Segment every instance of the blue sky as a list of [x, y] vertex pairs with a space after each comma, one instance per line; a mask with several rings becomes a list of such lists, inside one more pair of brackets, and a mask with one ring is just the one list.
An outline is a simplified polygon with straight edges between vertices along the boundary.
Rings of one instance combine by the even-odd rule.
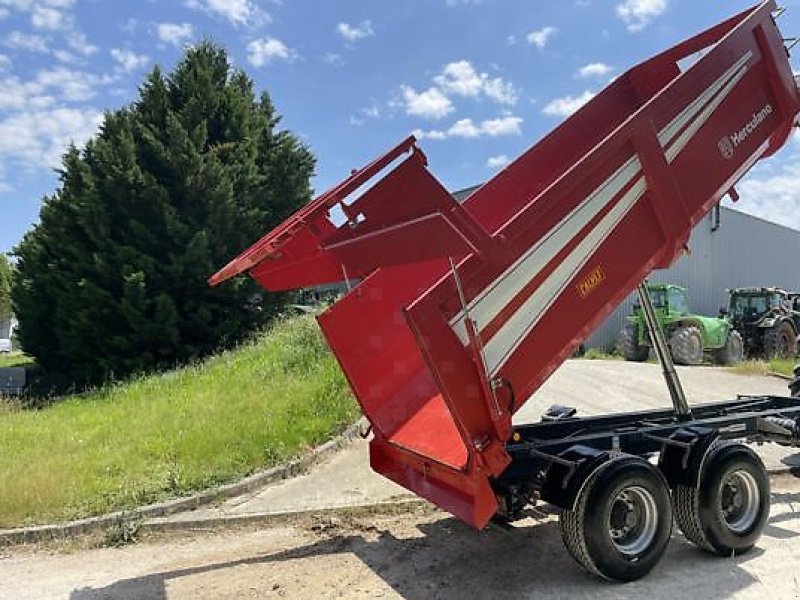
[[[702, 2], [695, 0], [566, 0], [559, 2], [513, 0], [0, 0], [0, 251], [9, 251], [36, 220], [42, 196], [56, 190], [59, 157], [71, 139], [80, 145], [95, 132], [104, 112], [132, 102], [145, 72], [157, 64], [171, 70], [185, 45], [206, 37], [226, 45], [235, 63], [245, 69], [260, 89], [268, 89], [283, 119], [283, 126], [301, 136], [319, 159], [314, 188], [321, 192], [413, 131], [419, 133], [433, 172], [452, 190], [482, 182], [537, 140], [621, 71], [682, 39], [752, 4], [744, 1]], [[800, 229], [800, 143], [793, 141], [775, 158], [757, 168], [741, 186], [739, 209]], [[800, 34], [800, 0], [790, 0], [780, 23], [785, 35]]]

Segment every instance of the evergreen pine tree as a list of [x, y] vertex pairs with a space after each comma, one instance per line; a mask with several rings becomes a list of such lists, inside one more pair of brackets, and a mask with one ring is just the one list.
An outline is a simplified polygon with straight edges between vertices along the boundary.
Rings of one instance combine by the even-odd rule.
[[19, 271], [13, 291], [22, 345], [47, 370], [63, 373], [80, 385], [186, 361], [238, 340], [275, 314], [283, 298], [271, 294], [254, 304], [262, 292], [246, 277], [227, 285], [209, 289], [206, 277], [311, 198], [309, 180], [315, 166], [311, 153], [292, 134], [278, 129], [279, 119], [267, 93], [256, 98], [250, 78], [232, 69], [225, 50], [207, 41], [190, 50], [169, 76], [154, 68], [141, 87], [138, 100], [128, 107], [107, 113], [99, 133], [81, 150], [71, 147], [64, 157], [59, 189], [44, 201], [39, 222], [15, 249]]

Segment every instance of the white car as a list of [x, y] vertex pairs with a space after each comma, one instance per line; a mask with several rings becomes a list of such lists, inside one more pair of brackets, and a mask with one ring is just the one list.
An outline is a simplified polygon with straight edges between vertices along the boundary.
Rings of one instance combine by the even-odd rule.
[[6, 339], [0, 338], [0, 353], [7, 352], [11, 352], [12, 350], [12, 344], [10, 339]]

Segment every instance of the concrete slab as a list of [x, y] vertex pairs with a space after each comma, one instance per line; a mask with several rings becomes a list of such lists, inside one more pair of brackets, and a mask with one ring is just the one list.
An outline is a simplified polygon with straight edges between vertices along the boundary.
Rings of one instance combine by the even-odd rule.
[[[387, 502], [413, 497], [407, 490], [376, 474], [370, 469], [367, 442], [359, 438], [325, 461], [313, 467], [307, 474], [268, 485], [261, 490], [228, 500], [215, 507], [199, 509], [166, 517], [158, 521], [174, 521], [268, 513], [276, 513], [345, 507], [370, 503]], [[670, 406], [670, 400], [658, 365], [602, 360], [570, 360], [563, 365], [517, 414], [515, 423], [538, 421], [541, 415], [551, 404], [558, 403], [577, 407], [581, 416]], [[679, 372], [690, 403], [732, 399], [738, 394], [760, 394], [787, 395], [786, 381], [773, 377], [738, 375], [726, 369], [711, 367], [679, 367]], [[800, 465], [800, 456], [794, 450], [772, 445], [756, 447], [769, 469], [778, 469], [788, 464]]]
[[158, 519], [159, 522], [215, 518], [228, 515], [239, 515], [269, 513], [279, 513], [317, 509], [340, 508], [378, 502], [386, 502], [415, 497], [410, 492], [372, 471], [369, 465], [368, 441], [358, 438], [328, 459], [312, 467], [309, 472], [294, 478], [276, 482], [254, 492], [227, 500], [215, 507], [184, 512]]

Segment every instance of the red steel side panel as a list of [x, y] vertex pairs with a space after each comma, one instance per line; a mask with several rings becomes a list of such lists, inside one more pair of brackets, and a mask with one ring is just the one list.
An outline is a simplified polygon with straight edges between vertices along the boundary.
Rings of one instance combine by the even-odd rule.
[[[800, 109], [800, 99], [780, 35], [771, 16], [776, 4], [768, 0], [631, 69], [459, 206], [427, 170], [425, 158], [410, 138], [308, 205], [211, 278], [214, 284], [245, 270], [268, 289], [277, 290], [360, 276], [362, 283], [318, 318], [321, 326], [375, 432], [371, 447], [372, 468], [480, 528], [498, 507], [489, 481], [509, 464], [504, 447], [511, 431], [511, 415], [653, 268], [669, 265], [683, 250], [692, 228], [756, 161], [775, 152], [786, 141]], [[705, 48], [705, 55], [683, 73], [676, 62]], [[354, 193], [393, 165], [388, 174], [354, 200]], [[334, 209], [342, 212], [347, 223], [335, 223]]]

